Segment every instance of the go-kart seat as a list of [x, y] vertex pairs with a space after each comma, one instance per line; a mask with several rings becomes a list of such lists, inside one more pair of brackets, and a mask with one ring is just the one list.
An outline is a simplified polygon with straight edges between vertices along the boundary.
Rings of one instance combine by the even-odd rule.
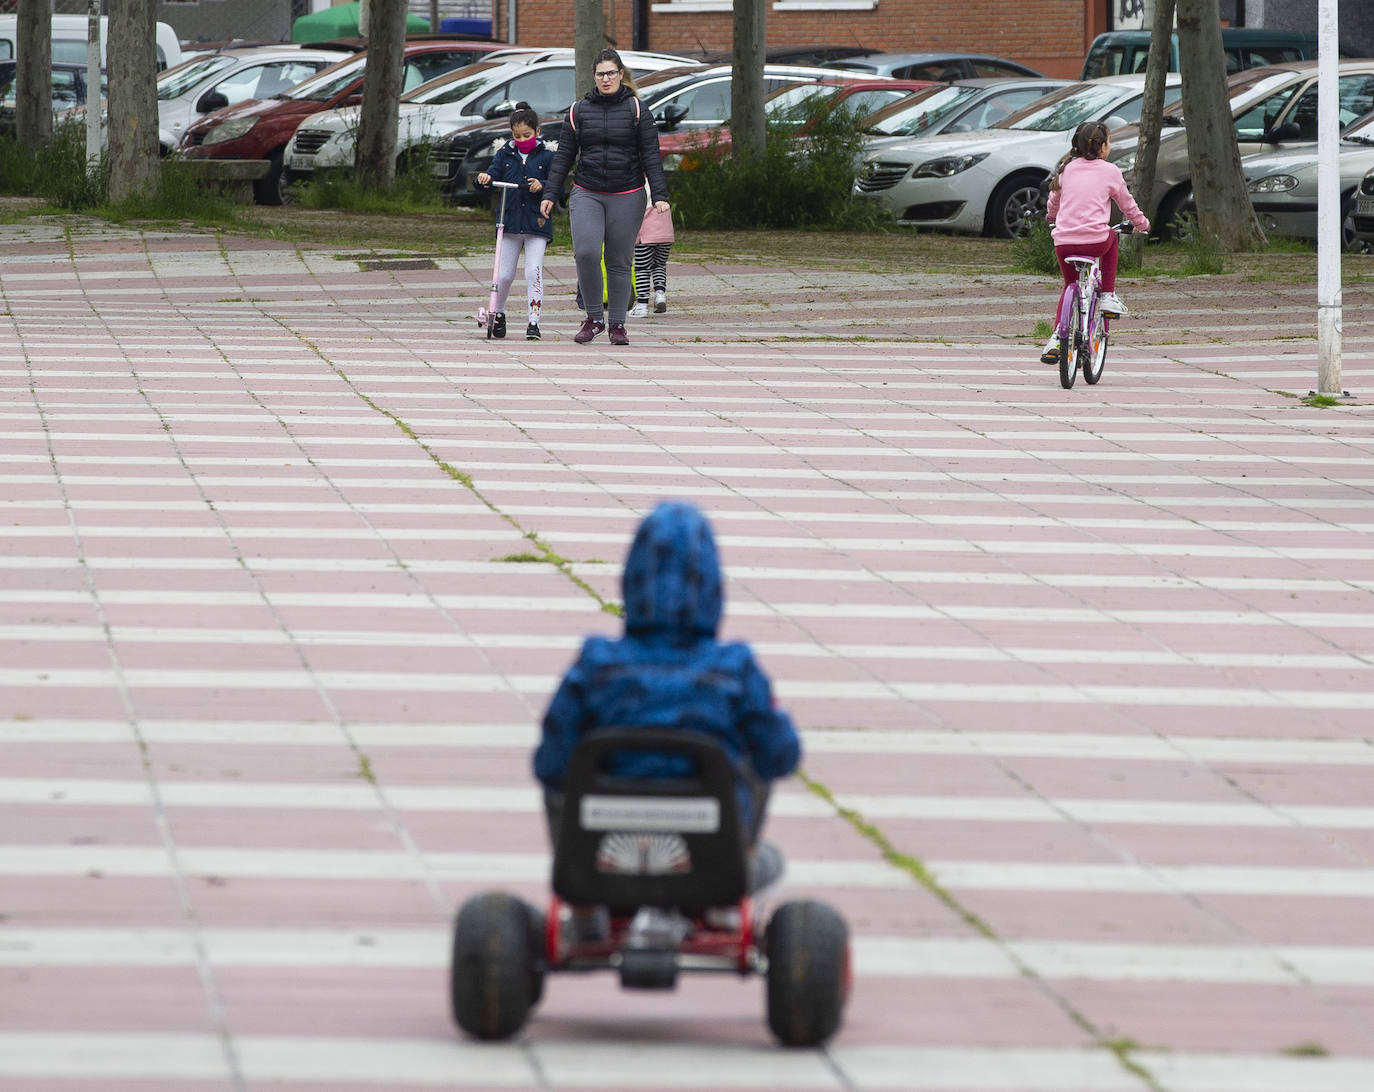
[[[707, 735], [685, 730], [629, 727], [600, 729], [585, 736], [572, 753], [564, 782], [564, 797], [553, 861], [553, 892], [571, 904], [608, 906], [620, 912], [648, 906], [678, 909], [687, 914], [739, 902], [748, 891], [746, 840], [741, 824], [736, 793], [740, 777], [725, 750]], [[629, 779], [609, 773], [610, 756], [628, 751], [682, 755], [691, 762], [695, 775], [673, 780]]]

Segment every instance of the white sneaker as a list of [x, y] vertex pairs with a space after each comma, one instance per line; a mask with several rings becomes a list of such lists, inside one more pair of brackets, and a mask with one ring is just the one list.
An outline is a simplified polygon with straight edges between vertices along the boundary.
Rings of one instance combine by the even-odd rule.
[[666, 304], [666, 292], [662, 290], [656, 290], [654, 296], [654, 309], [655, 313], [665, 313], [667, 309]]
[[1052, 334], [1047, 341], [1040, 357], [1041, 362], [1048, 364], [1057, 364], [1059, 353], [1059, 340], [1057, 336]]
[[647, 302], [643, 301], [637, 301], [632, 308], [627, 311], [627, 317], [632, 318], [640, 318], [647, 317], [649, 311]]
[[1128, 308], [1114, 292], [1101, 294], [1099, 301], [1099, 307], [1103, 314], [1112, 317], [1120, 317], [1128, 314]]

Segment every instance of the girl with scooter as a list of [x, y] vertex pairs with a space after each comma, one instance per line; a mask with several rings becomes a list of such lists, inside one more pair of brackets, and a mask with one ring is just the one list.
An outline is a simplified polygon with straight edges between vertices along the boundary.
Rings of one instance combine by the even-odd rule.
[[545, 250], [552, 237], [551, 209], [544, 211], [541, 206], [554, 155], [537, 135], [538, 115], [522, 100], [509, 117], [511, 139], [500, 148], [487, 170], [478, 174], [474, 180], [478, 188], [489, 188], [495, 183], [513, 184], [516, 188], [503, 206], [502, 224], [498, 225], [498, 246], [494, 297], [487, 318], [489, 337], [504, 338], [506, 333], [506, 307], [520, 254], [524, 253], [524, 268], [528, 302], [527, 340], [541, 340], [539, 323], [542, 304], [542, 269]]

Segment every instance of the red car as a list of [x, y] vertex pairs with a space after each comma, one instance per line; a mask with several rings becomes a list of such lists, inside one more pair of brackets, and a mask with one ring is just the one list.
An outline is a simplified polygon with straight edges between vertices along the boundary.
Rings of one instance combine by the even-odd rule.
[[[841, 109], [861, 118], [934, 84], [931, 80], [898, 80], [886, 78], [854, 79], [838, 74], [812, 83], [800, 83], [781, 88], [769, 95], [764, 102], [765, 115], [769, 123], [789, 123], [797, 125], [794, 135], [805, 136], [812, 118], [825, 116]], [[711, 149], [718, 155], [727, 154], [732, 148], [729, 127], [720, 127], [660, 133], [659, 142], [665, 170], [690, 169], [696, 160]]]
[[[253, 183], [255, 197], [259, 204], [280, 205], [289, 201], [283, 175], [283, 150], [301, 121], [314, 113], [361, 100], [367, 52], [361, 52], [323, 70], [272, 99], [250, 99], [214, 112], [186, 129], [176, 151], [181, 156], [213, 163], [225, 162], [225, 178], [244, 177], [228, 161], [267, 163], [266, 170]], [[412, 89], [447, 72], [468, 65], [484, 53], [504, 47], [503, 43], [436, 40], [407, 42], [404, 52], [403, 91]]]

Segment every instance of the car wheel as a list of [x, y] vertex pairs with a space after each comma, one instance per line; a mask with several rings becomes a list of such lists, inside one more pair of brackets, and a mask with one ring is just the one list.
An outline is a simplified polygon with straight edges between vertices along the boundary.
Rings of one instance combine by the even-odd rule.
[[1342, 251], [1350, 253], [1369, 253], [1372, 249], [1369, 243], [1359, 238], [1356, 234], [1354, 221], [1355, 195], [1353, 191], [1342, 198], [1341, 245]]
[[278, 148], [268, 156], [270, 166], [266, 174], [253, 183], [255, 200], [258, 204], [276, 206], [292, 204], [292, 197], [289, 186], [283, 167], [283, 148]]
[[1027, 233], [1035, 219], [1041, 215], [1041, 202], [1040, 177], [1022, 176], [1004, 181], [994, 193], [989, 205], [985, 223], [987, 233], [999, 238], [1015, 238]]
[[1187, 234], [1187, 221], [1180, 222], [1180, 218], [1195, 214], [1192, 205], [1192, 192], [1189, 186], [1183, 185], [1170, 192], [1161, 200], [1156, 218], [1152, 226], [1158, 233], [1160, 238], [1182, 240]]

